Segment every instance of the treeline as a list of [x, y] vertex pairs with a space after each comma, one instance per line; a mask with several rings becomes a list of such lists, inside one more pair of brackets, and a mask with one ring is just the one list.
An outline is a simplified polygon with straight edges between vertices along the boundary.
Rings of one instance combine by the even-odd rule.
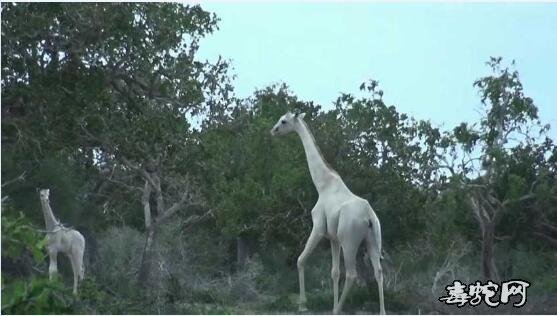
[[[282, 84], [256, 91], [248, 100], [235, 98], [228, 60], [200, 61], [196, 56], [200, 39], [217, 30], [218, 17], [198, 7], [167, 4], [12, 4], [2, 3], [2, 313], [213, 313], [294, 312], [296, 306], [290, 295], [297, 292], [295, 263], [311, 229], [310, 211], [317, 199], [300, 142], [294, 137], [271, 139], [270, 128], [285, 111], [303, 112], [327, 161], [336, 169], [353, 192], [370, 201], [382, 223], [386, 277], [386, 304], [388, 312], [444, 311], [436, 299], [455, 277], [462, 280], [523, 278], [530, 281], [538, 302], [555, 298], [557, 288], [555, 268], [557, 243], [557, 148], [533, 100], [526, 95], [513, 64], [507, 67], [500, 57], [487, 62], [489, 73], [473, 83], [484, 111], [480, 121], [443, 130], [428, 121], [416, 120], [386, 104], [377, 81], [371, 80], [360, 86], [361, 95], [341, 94], [331, 108], [300, 100]], [[86, 279], [78, 298], [72, 298], [61, 283], [47, 282], [42, 235], [35, 230], [44, 229], [37, 188], [51, 188], [53, 210], [60, 219], [82, 231], [87, 241]], [[310, 310], [329, 311], [332, 306], [329, 271], [330, 259], [325, 251], [309, 262], [316, 267], [307, 274]], [[375, 309], [373, 286], [354, 294], [353, 308]], [[373, 277], [360, 254], [359, 270], [363, 283], [373, 282]], [[191, 126], [192, 118], [201, 119], [201, 126]]]

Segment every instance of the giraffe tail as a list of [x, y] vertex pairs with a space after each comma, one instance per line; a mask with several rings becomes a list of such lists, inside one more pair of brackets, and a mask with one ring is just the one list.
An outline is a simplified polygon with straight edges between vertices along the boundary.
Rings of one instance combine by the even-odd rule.
[[383, 252], [381, 248], [382, 243], [381, 238], [381, 227], [380, 222], [377, 216], [373, 210], [370, 205], [369, 210], [369, 215], [370, 217], [368, 221], [369, 223], [368, 225], [371, 231], [372, 238], [373, 238], [377, 241], [380, 248], [380, 259], [382, 260], [384, 259]]

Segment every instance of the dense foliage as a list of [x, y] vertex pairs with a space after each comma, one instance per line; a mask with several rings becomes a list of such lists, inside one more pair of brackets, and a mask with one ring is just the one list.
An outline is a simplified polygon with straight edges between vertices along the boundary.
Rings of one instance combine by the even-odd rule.
[[[388, 313], [460, 312], [437, 302], [447, 284], [456, 279], [469, 283], [478, 279], [525, 279], [532, 283], [526, 312], [555, 313], [557, 228], [557, 147], [535, 105], [523, 87], [513, 63], [508, 68], [500, 57], [489, 59], [490, 73], [473, 82], [485, 111], [480, 121], [443, 130], [430, 122], [415, 119], [385, 103], [377, 80], [361, 84], [359, 95], [341, 94], [330, 108], [297, 98], [284, 83], [257, 90], [249, 99], [235, 99], [228, 60], [200, 61], [196, 54], [200, 39], [217, 30], [218, 18], [197, 5], [132, 3], [110, 4], [2, 3], [2, 313], [111, 313], [115, 314], [162, 313], [292, 313], [296, 311], [297, 275], [295, 263], [311, 229], [310, 212], [317, 198], [300, 140], [294, 135], [274, 139], [268, 131], [285, 111], [302, 112], [324, 156], [353, 192], [369, 201], [380, 218], [383, 231], [386, 304]], [[53, 213], [86, 236], [86, 277], [76, 298], [70, 294], [71, 272], [67, 260], [59, 260], [61, 278], [49, 282], [42, 216], [36, 188], [51, 188]], [[329, 246], [324, 242], [310, 259], [306, 275], [310, 311], [329, 312], [332, 307]], [[377, 311], [376, 287], [362, 251], [359, 257], [360, 286], [348, 300], [348, 312]]]

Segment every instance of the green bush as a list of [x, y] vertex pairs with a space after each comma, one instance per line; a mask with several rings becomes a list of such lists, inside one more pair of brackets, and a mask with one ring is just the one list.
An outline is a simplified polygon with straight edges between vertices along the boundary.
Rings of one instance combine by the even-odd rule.
[[16, 280], [2, 285], [2, 314], [73, 314], [71, 294], [62, 284], [55, 280], [50, 281], [46, 278], [34, 277], [29, 280]]
[[135, 274], [139, 268], [144, 242], [144, 237], [140, 232], [129, 227], [112, 227], [104, 232], [103, 236], [98, 240], [98, 251], [100, 259], [97, 264], [99, 265], [96, 270], [99, 274], [95, 277], [99, 283], [103, 284], [115, 292], [126, 292], [135, 293], [136, 284], [135, 283]]
[[22, 212], [17, 213], [14, 209], [9, 206], [2, 205], [1, 227], [2, 231], [2, 239], [1, 243], [2, 247], [2, 256], [11, 258], [15, 260], [19, 259], [25, 251], [30, 252], [37, 263], [43, 262], [46, 256], [44, 250], [46, 243], [46, 238], [33, 229], [29, 221]]

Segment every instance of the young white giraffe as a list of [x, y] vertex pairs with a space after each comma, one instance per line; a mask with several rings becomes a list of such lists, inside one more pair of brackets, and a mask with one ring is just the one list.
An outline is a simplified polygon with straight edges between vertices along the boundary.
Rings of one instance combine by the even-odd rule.
[[49, 270], [49, 279], [52, 280], [54, 274], [58, 272], [57, 265], [57, 260], [58, 252], [62, 252], [66, 254], [70, 260], [73, 272], [74, 279], [73, 286], [73, 294], [77, 296], [78, 279], [83, 280], [84, 275], [83, 258], [85, 247], [85, 240], [81, 233], [76, 230], [65, 227], [55, 218], [49, 203], [49, 189], [42, 189], [40, 193], [41, 204], [46, 226], [47, 240], [47, 248], [50, 261]]
[[[271, 131], [271, 135], [283, 135], [295, 131], [301, 139], [305, 152], [311, 176], [319, 195], [318, 201], [311, 212], [313, 227], [304, 249], [297, 261], [300, 288], [299, 311], [307, 311], [304, 280], [304, 265], [308, 257], [323, 237], [327, 237], [331, 241], [332, 257], [332, 268], [331, 275], [333, 282], [334, 303], [333, 312], [336, 314], [340, 312], [357, 275], [356, 268], [356, 259], [357, 251], [362, 241], [366, 241], [367, 250], [372, 264], [379, 291], [380, 313], [385, 314], [383, 291], [383, 278], [380, 260], [381, 254], [381, 230], [379, 220], [367, 200], [358, 197], [349, 190], [339, 175], [325, 161], [315, 142], [314, 138], [303, 119], [305, 113], [295, 115], [289, 112], [280, 118]], [[346, 272], [346, 277], [341, 297], [338, 300], [338, 292], [340, 256], [340, 250], [342, 248]]]

